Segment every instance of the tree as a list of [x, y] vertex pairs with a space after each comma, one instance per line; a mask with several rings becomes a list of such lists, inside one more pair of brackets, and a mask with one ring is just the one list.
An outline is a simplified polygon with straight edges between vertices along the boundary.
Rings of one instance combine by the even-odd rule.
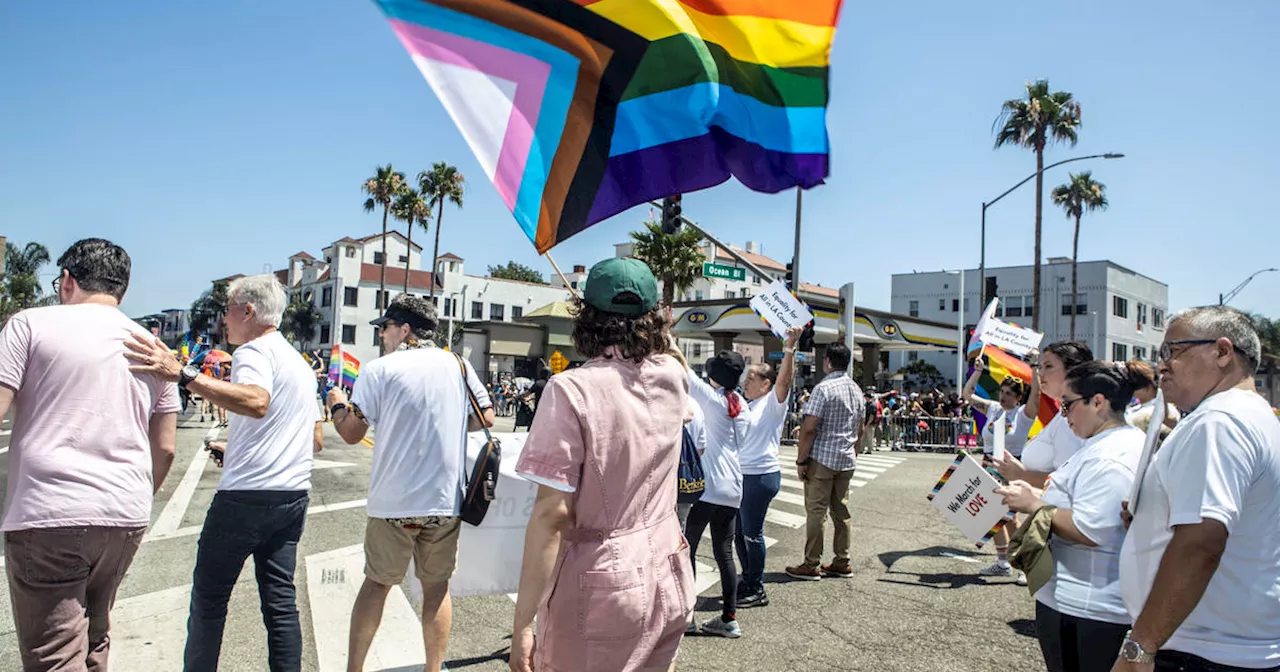
[[546, 285], [548, 284], [540, 273], [530, 267], [518, 263], [512, 260], [501, 266], [488, 266], [488, 275], [493, 278], [512, 280]]
[[362, 191], [369, 196], [363, 204], [365, 212], [372, 212], [379, 206], [383, 208], [382, 223], [382, 242], [380, 278], [378, 301], [379, 305], [385, 295], [385, 278], [387, 262], [386, 247], [387, 223], [389, 211], [393, 202], [403, 191], [407, 185], [404, 173], [394, 171], [390, 163], [383, 167], [376, 167], [375, 175], [362, 183]]
[[313, 302], [299, 296], [293, 298], [282, 316], [281, 329], [290, 339], [298, 341], [301, 350], [305, 350], [308, 342], [314, 337], [316, 330], [323, 318]]
[[921, 359], [917, 359], [900, 368], [897, 373], [907, 375], [912, 374], [927, 377], [943, 377], [942, 372], [933, 364]]
[[1262, 370], [1271, 370], [1280, 359], [1280, 319], [1271, 319], [1255, 313], [1248, 314], [1260, 338], [1261, 346], [1262, 361], [1259, 363]]
[[436, 272], [438, 267], [439, 245], [442, 223], [443, 207], [446, 200], [460, 209], [463, 207], [463, 198], [465, 186], [465, 178], [455, 167], [444, 162], [436, 162], [430, 171], [421, 171], [418, 176], [419, 190], [430, 206], [437, 208], [435, 240], [433, 255], [430, 296], [435, 297]]
[[211, 289], [207, 290], [192, 304], [189, 315], [190, 330], [197, 332], [208, 332], [212, 327], [216, 327], [218, 322], [225, 313], [229, 299], [227, 292], [229, 283], [221, 280], [214, 283]]
[[408, 233], [407, 239], [409, 251], [406, 255], [404, 284], [403, 291], [406, 295], [409, 291], [409, 281], [410, 261], [412, 254], [412, 235], [415, 225], [419, 225], [428, 232], [431, 218], [431, 212], [430, 207], [419, 191], [407, 186], [397, 197], [392, 207], [392, 213], [398, 220], [406, 222]]
[[673, 303], [675, 295], [690, 288], [699, 276], [706, 258], [699, 246], [703, 236], [689, 227], [683, 227], [673, 234], [664, 234], [657, 222], [645, 222], [643, 230], [630, 232], [634, 243], [634, 256], [646, 263], [654, 274], [663, 284], [663, 302], [669, 306]]
[[22, 246], [6, 241], [4, 280], [0, 287], [0, 324], [6, 323], [9, 317], [18, 312], [25, 309], [49, 304], [57, 300], [55, 296], [44, 297], [39, 277], [39, 269], [51, 261], [48, 249], [39, 243], [29, 242]]
[[1034, 83], [1026, 83], [1027, 98], [1005, 101], [996, 123], [1000, 128], [996, 135], [995, 149], [1007, 145], [1014, 145], [1033, 150], [1036, 156], [1036, 197], [1034, 235], [1034, 260], [1033, 283], [1034, 309], [1032, 328], [1038, 331], [1041, 314], [1041, 263], [1044, 151], [1047, 146], [1059, 142], [1064, 142], [1074, 146], [1078, 139], [1077, 133], [1081, 118], [1081, 108], [1070, 92], [1050, 92], [1048, 80], [1039, 80]]
[[1087, 211], [1104, 210], [1108, 207], [1104, 184], [1094, 181], [1091, 176], [1091, 171], [1085, 171], [1078, 174], [1069, 174], [1069, 182], [1055, 188], [1050, 195], [1053, 203], [1063, 208], [1068, 219], [1074, 218], [1074, 227], [1071, 284], [1072, 308], [1070, 318], [1070, 338], [1074, 341], [1076, 324], [1078, 297], [1077, 271], [1078, 259], [1078, 247], [1082, 214]]

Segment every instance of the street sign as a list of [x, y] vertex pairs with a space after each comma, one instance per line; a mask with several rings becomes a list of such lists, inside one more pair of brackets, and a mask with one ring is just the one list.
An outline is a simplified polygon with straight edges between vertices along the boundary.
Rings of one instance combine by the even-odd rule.
[[745, 281], [746, 275], [746, 269], [714, 263], [707, 262], [703, 264], [702, 276], [709, 278], [714, 278], [738, 281]]
[[[805, 362], [810, 359], [810, 355], [803, 352], [795, 352], [795, 361], [800, 362]], [[784, 353], [781, 351], [773, 351], [768, 354], [768, 359], [773, 360], [782, 360]]]
[[567, 367], [569, 362], [565, 356], [559, 351], [555, 351], [549, 359], [549, 366], [553, 374], [558, 374], [564, 371]]

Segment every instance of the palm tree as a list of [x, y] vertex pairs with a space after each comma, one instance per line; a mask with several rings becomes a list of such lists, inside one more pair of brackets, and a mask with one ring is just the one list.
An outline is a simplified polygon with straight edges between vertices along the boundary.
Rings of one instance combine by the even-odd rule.
[[392, 207], [392, 214], [399, 220], [406, 222], [408, 233], [408, 245], [409, 251], [406, 256], [404, 285], [403, 292], [407, 294], [409, 290], [409, 281], [410, 261], [412, 254], [412, 233], [416, 224], [420, 225], [425, 231], [429, 230], [429, 225], [431, 218], [431, 211], [430, 207], [419, 191], [408, 187], [398, 196]]
[[383, 208], [382, 225], [382, 258], [378, 298], [375, 305], [380, 305], [385, 295], [385, 278], [387, 262], [386, 247], [387, 221], [390, 208], [394, 200], [407, 186], [405, 174], [394, 170], [390, 163], [383, 167], [376, 167], [375, 175], [362, 183], [362, 191], [369, 196], [363, 205], [365, 212], [373, 212], [380, 204]]
[[1034, 150], [1036, 157], [1036, 205], [1035, 209], [1033, 290], [1034, 308], [1032, 328], [1038, 330], [1040, 321], [1042, 213], [1044, 150], [1048, 145], [1058, 142], [1065, 142], [1073, 146], [1078, 142], [1077, 133], [1081, 119], [1081, 107], [1069, 92], [1052, 92], [1046, 79], [1026, 84], [1027, 98], [1004, 101], [1002, 111], [996, 122], [1000, 127], [996, 134], [995, 149], [1007, 145], [1015, 145]]
[[688, 227], [683, 227], [674, 234], [663, 234], [660, 224], [646, 221], [644, 230], [630, 232], [634, 243], [633, 256], [645, 262], [651, 270], [663, 283], [663, 302], [670, 307], [677, 294], [690, 288], [699, 276], [706, 258], [699, 246], [702, 237], [698, 232]]
[[430, 171], [420, 172], [418, 176], [419, 189], [423, 198], [427, 199], [429, 207], [437, 207], [435, 241], [431, 270], [432, 276], [430, 296], [434, 298], [440, 236], [442, 225], [443, 206], [446, 200], [451, 201], [457, 208], [462, 208], [465, 179], [456, 167], [443, 162], [436, 162]]
[[1088, 211], [1105, 210], [1109, 204], [1105, 195], [1105, 185], [1093, 180], [1090, 171], [1085, 171], [1078, 174], [1069, 174], [1070, 182], [1059, 186], [1050, 193], [1053, 203], [1063, 208], [1068, 219], [1074, 218], [1075, 228], [1073, 244], [1071, 284], [1072, 307], [1070, 319], [1070, 328], [1071, 340], [1075, 339], [1077, 292], [1077, 278], [1078, 246], [1082, 213]]
[[292, 338], [299, 342], [301, 350], [305, 350], [307, 344], [313, 337], [318, 326], [323, 318], [313, 302], [300, 296], [293, 298], [283, 314], [281, 330]]
[[47, 247], [35, 242], [29, 242], [23, 247], [11, 242], [5, 242], [3, 283], [0, 287], [0, 324], [5, 323], [10, 316], [27, 308], [50, 305], [58, 300], [55, 296], [43, 297], [39, 274], [40, 268], [52, 260]]

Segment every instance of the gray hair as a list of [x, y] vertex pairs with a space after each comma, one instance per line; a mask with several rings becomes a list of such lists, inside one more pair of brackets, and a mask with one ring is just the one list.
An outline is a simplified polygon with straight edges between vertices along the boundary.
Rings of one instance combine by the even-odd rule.
[[1255, 373], [1261, 360], [1261, 343], [1254, 323], [1248, 315], [1236, 309], [1225, 306], [1202, 306], [1186, 309], [1177, 313], [1169, 320], [1169, 324], [1182, 323], [1197, 337], [1218, 339], [1226, 337], [1248, 362], [1248, 371]]
[[279, 328], [287, 303], [287, 296], [284, 288], [273, 273], [243, 277], [231, 282], [227, 290], [228, 302], [254, 306], [255, 322], [262, 326]]

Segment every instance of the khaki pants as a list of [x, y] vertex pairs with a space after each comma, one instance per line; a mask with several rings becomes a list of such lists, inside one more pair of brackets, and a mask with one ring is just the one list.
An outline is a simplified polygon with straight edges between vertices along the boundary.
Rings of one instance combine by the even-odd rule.
[[85, 670], [103, 672], [107, 670], [109, 647], [109, 613], [114, 603], [118, 588], [141, 542], [145, 528], [65, 527], [4, 532], [5, 559], [19, 648], [26, 672], [50, 670]]
[[850, 560], [851, 515], [848, 508], [848, 493], [854, 470], [835, 471], [811, 459], [805, 484], [806, 529], [805, 564], [811, 567], [818, 567], [822, 561], [826, 517], [829, 513], [833, 523], [834, 531], [833, 537], [834, 567], [849, 567]]

